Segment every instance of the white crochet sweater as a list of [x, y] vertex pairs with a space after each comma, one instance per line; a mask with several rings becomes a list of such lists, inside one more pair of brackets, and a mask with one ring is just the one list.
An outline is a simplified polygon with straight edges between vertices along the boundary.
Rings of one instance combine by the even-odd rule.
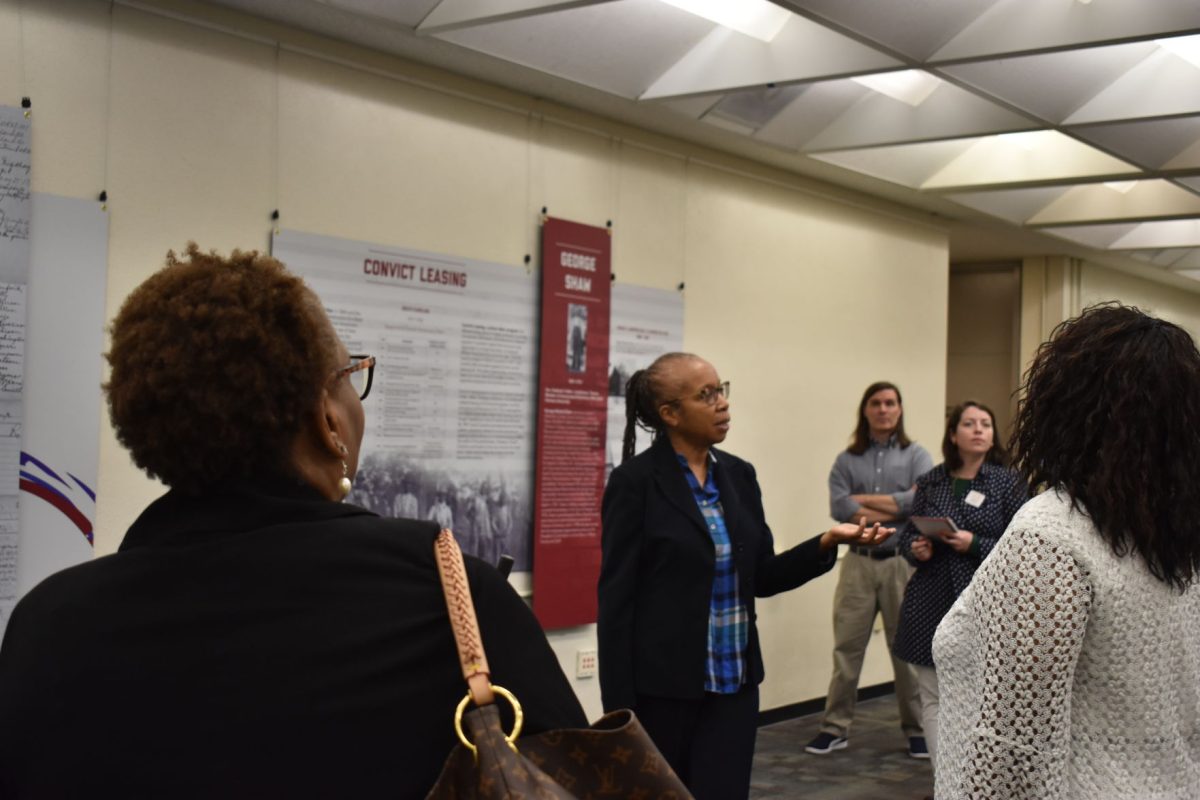
[[938, 800], [993, 798], [1086, 799], [1091, 800], [1200, 798], [1200, 584], [1181, 594], [1151, 576], [1137, 555], [1116, 558], [1085, 515], [1072, 510], [1065, 497], [1049, 491], [1029, 501], [1014, 517], [1002, 539], [938, 628], [933, 644], [941, 698], [935, 796]]

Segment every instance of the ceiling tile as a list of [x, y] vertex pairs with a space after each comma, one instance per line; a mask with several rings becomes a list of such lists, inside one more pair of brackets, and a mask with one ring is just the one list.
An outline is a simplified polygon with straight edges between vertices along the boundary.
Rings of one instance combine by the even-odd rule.
[[654, 0], [617, 0], [594, 5], [456, 30], [436, 35], [441, 39], [576, 82], [628, 98], [636, 98], [660, 75], [716, 27], [714, 23]]
[[643, 100], [716, 91], [725, 91], [772, 83], [806, 81], [837, 76], [878, 71], [901, 66], [901, 62], [801, 17], [792, 16], [770, 43], [719, 26], [661, 75], [642, 95]]
[[327, 5], [354, 13], [386, 20], [414, 29], [442, 0], [321, 0]]
[[1200, 219], [1188, 219], [1139, 223], [1131, 230], [1108, 246], [1112, 249], [1124, 249], [1194, 247], [1200, 246]]
[[1195, 269], [1200, 271], [1200, 248], [1173, 248], [1169, 249], [1155, 249], [1132, 251], [1127, 252], [1130, 257], [1161, 267], [1174, 270]]
[[791, 149], [797, 149], [833, 123], [852, 106], [872, 91], [853, 81], [841, 80], [837, 81], [824, 81], [807, 85], [805, 92], [760, 129], [756, 135], [760, 140]]
[[718, 116], [744, 124], [756, 131], [772, 120], [777, 114], [805, 92], [807, 85], [785, 85], [787, 86], [764, 87], [727, 94], [708, 111], [709, 116]]
[[962, 137], [1029, 129], [1032, 125], [1029, 120], [948, 83], [942, 83], [926, 100], [916, 107], [876, 92], [870, 92], [816, 135], [803, 143], [802, 149], [808, 152]]
[[1152, 43], [1137, 43], [1080, 51], [1071, 51], [964, 64], [941, 68], [945, 73], [1054, 123], [1061, 122], [1142, 61], [1160, 49]]
[[1072, 114], [1064, 122], [1070, 124], [1173, 115], [1200, 113], [1200, 67], [1156, 46], [1153, 52]]
[[1093, 43], [1104, 43], [1166, 35], [1176, 31], [1200, 29], [1200, 4], [1192, 0], [1098, 0], [1086, 4], [1073, 0], [1002, 0], [992, 6], [931, 58], [934, 62], [1008, 53], [1026, 52]]
[[1022, 224], [1039, 211], [1067, 192], [1070, 187], [1042, 187], [1026, 189], [955, 193], [946, 196], [961, 204], [1017, 224]]
[[1140, 223], [1077, 226], [1068, 226], [1053, 228], [1044, 228], [1043, 232], [1089, 247], [1104, 250], [1108, 249], [1124, 236], [1136, 229]]
[[1183, 169], [1200, 167], [1200, 116], [1156, 120], [1142, 120], [1072, 128], [1071, 133], [1123, 158], [1150, 169]]
[[876, 0], [785, 0], [782, 4], [808, 16], [823, 20], [882, 44], [912, 59], [925, 60], [944, 46], [998, 0], [890, 0], [883, 2]]
[[1054, 131], [1032, 131], [977, 139], [968, 150], [926, 181], [921, 188], [930, 189], [951, 189], [963, 187], [1057, 181], [1088, 177], [1117, 179], [1137, 176], [1137, 168]]
[[1141, 180], [1130, 187], [1122, 186], [1114, 188], [1102, 183], [1075, 186], [1025, 221], [1031, 225], [1058, 224], [1092, 221], [1110, 221], [1124, 219], [1145, 219], [1200, 214], [1200, 197], [1164, 180]]
[[812, 158], [877, 178], [913, 188], [918, 188], [947, 164], [960, 157], [976, 144], [976, 138], [943, 141], [812, 154]]

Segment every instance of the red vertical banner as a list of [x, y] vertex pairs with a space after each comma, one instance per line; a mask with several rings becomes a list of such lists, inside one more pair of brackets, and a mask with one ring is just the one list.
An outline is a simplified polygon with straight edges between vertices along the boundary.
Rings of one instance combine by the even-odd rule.
[[595, 622], [597, 611], [596, 587], [600, 565], [600, 504], [604, 485], [607, 409], [607, 383], [611, 282], [611, 230], [546, 217], [542, 230], [542, 282], [533, 547], [533, 609], [544, 628], [551, 629]]

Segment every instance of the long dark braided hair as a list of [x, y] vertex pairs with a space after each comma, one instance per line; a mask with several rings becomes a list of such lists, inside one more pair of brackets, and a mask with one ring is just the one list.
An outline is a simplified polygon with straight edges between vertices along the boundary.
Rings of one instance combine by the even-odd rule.
[[693, 353], [671, 352], [660, 356], [648, 367], [634, 372], [626, 384], [626, 424], [624, 432], [622, 451], [622, 462], [634, 456], [637, 426], [654, 433], [656, 438], [664, 433], [665, 425], [659, 414], [658, 409], [668, 396], [667, 371], [670, 364], [682, 360], [699, 359]]

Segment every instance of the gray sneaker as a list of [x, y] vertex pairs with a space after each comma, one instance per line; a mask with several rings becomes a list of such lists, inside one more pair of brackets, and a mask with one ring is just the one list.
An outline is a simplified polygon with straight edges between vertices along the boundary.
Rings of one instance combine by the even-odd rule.
[[848, 744], [847, 738], [838, 736], [827, 732], [821, 732], [805, 747], [805, 751], [812, 754], [825, 755], [837, 750], [846, 748]]

